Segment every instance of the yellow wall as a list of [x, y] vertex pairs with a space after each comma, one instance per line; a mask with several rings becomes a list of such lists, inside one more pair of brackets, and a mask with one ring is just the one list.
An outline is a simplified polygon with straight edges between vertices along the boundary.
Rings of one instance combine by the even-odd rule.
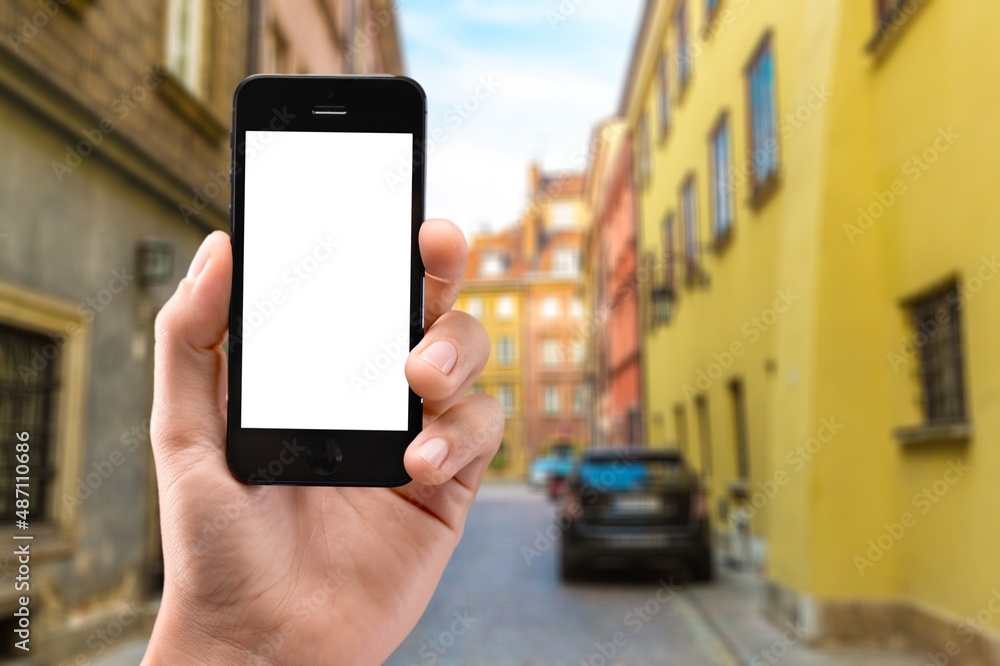
[[[499, 398], [500, 386], [507, 385], [514, 388], [513, 411], [507, 412], [503, 439], [506, 452], [506, 463], [503, 468], [491, 468], [491, 473], [512, 478], [522, 478], [526, 473], [527, 458], [524, 444], [523, 427], [523, 409], [524, 393], [522, 369], [525, 350], [522, 349], [521, 322], [523, 303], [521, 292], [516, 284], [480, 284], [475, 281], [467, 281], [463, 286], [462, 291], [456, 302], [456, 309], [470, 312], [471, 301], [478, 298], [482, 308], [482, 315], [478, 317], [488, 333], [492, 345], [487, 363], [474, 388]], [[499, 364], [497, 342], [504, 336], [511, 337], [514, 347], [513, 361], [509, 365]], [[512, 299], [513, 310], [509, 318], [498, 315], [498, 303], [503, 296]]]
[[[837, 462], [817, 473], [819, 483], [831, 484], [844, 473], [867, 491], [847, 496], [840, 514], [856, 516], [843, 530], [833, 525], [817, 534], [818, 569], [815, 590], [822, 595], [843, 594], [845, 579], [864, 589], [874, 574], [885, 591], [965, 617], [983, 609], [1000, 583], [995, 554], [1000, 546], [1000, 530], [995, 530], [996, 484], [1000, 453], [994, 444], [1000, 429], [995, 397], [1000, 395], [1000, 356], [994, 343], [1000, 322], [1000, 284], [986, 264], [1000, 240], [992, 205], [996, 156], [1000, 150], [1000, 131], [996, 128], [1000, 99], [996, 86], [982, 85], [1000, 73], [994, 41], [984, 27], [1000, 17], [1000, 8], [981, 4], [928, 2], [899, 32], [890, 47], [872, 57], [857, 48], [859, 36], [870, 32], [870, 18], [862, 7], [844, 7], [837, 47], [837, 84], [846, 93], [836, 101], [829, 130], [820, 295], [825, 316], [817, 328], [824, 379], [816, 399], [821, 408], [839, 409], [863, 428]], [[901, 351], [901, 338], [912, 333], [898, 303], [958, 275], [960, 288], [976, 290], [978, 269], [990, 276], [959, 311], [964, 333], [965, 387], [974, 435], [968, 444], [901, 445], [890, 435], [894, 428], [919, 423], [912, 362], [894, 369], [886, 355]], [[913, 513], [917, 524], [860, 580], [852, 556], [885, 532], [883, 521], [898, 521], [903, 511]], [[933, 506], [913, 497], [944, 478], [949, 462], [961, 460], [972, 469]], [[894, 185], [902, 192], [860, 236], [858, 207], [868, 207]], [[866, 506], [870, 498], [890, 502], [888, 515], [873, 514]], [[925, 153], [935, 161], [924, 170], [912, 159]], [[865, 386], [864, 393], [850, 395], [846, 386]], [[874, 470], [861, 480], [858, 469]], [[993, 617], [992, 628], [1000, 628], [1000, 618]], [[862, 270], [844, 271], [845, 264]]]
[[[736, 473], [732, 418], [726, 385], [733, 376], [744, 379], [747, 397], [752, 491], [783, 473], [788, 479], [753, 517], [753, 533], [768, 542], [767, 573], [772, 580], [817, 600], [903, 598], [954, 616], [975, 615], [1000, 585], [995, 553], [1000, 552], [1000, 530], [994, 529], [1000, 429], [1000, 353], [993, 343], [1000, 328], [1000, 281], [986, 268], [1000, 242], [1000, 231], [989, 208], [1000, 148], [998, 72], [1000, 65], [988, 28], [1000, 17], [1000, 7], [979, 3], [929, 2], [874, 55], [864, 49], [875, 28], [870, 3], [799, 3], [727, 1], [713, 28], [697, 31], [693, 76], [680, 100], [672, 67], [672, 128], [661, 142], [657, 128], [655, 62], [661, 47], [675, 48], [667, 20], [676, 2], [655, 3], [626, 95], [626, 121], [634, 131], [643, 112], [649, 119], [653, 145], [651, 182], [638, 191], [641, 251], [663, 254], [662, 222], [667, 211], [679, 212], [679, 187], [688, 173], [695, 173], [702, 242], [710, 240], [708, 135], [723, 109], [729, 112], [733, 154], [738, 160], [734, 237], [722, 252], [701, 255], [710, 283], [705, 289], [681, 287], [674, 317], [667, 326], [643, 327], [646, 426], [656, 446], [675, 443], [674, 406], [686, 406], [689, 446], [697, 467], [699, 434], [694, 407], [685, 390], [737, 341], [746, 350], [701, 391], [710, 407], [714, 501], [724, 496]], [[978, 269], [991, 276], [962, 309], [967, 399], [974, 435], [968, 444], [903, 445], [892, 435], [895, 428], [919, 423], [913, 365], [894, 372], [886, 357], [911, 330], [900, 302], [954, 275], [969, 288]], [[766, 32], [773, 34], [779, 126], [780, 182], [774, 195], [756, 209], [739, 174], [739, 158], [748, 152], [744, 66]], [[915, 514], [915, 523], [883, 558], [860, 575], [856, 559], [905, 511]], [[865, 232], [850, 239], [845, 226], [899, 178], [907, 188]], [[960, 459], [971, 468], [926, 515], [913, 496], [943, 477], [949, 462]], [[744, 326], [772, 306], [777, 290], [789, 289], [799, 298], [755, 341]], [[938, 161], [919, 175], [908, 160], [933, 146], [940, 129], [960, 134], [948, 145], [938, 140]], [[795, 450], [822, 432], [823, 418], [843, 425], [804, 465]], [[703, 26], [702, 3], [688, 1], [693, 26]]]

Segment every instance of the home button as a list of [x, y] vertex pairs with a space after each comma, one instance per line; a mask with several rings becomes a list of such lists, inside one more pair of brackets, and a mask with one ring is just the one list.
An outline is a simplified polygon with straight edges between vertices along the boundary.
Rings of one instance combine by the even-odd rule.
[[332, 439], [323, 437], [315, 440], [310, 444], [307, 450], [307, 461], [311, 469], [318, 474], [323, 475], [329, 475], [337, 470], [342, 460], [342, 452], [340, 447]]

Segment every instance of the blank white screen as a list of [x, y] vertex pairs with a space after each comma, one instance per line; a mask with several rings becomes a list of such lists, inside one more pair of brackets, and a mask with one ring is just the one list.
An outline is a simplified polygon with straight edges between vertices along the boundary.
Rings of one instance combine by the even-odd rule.
[[400, 164], [412, 161], [412, 133], [248, 132], [245, 172], [242, 404], [241, 426], [247, 428], [406, 430], [408, 425], [408, 386], [403, 371], [408, 348], [411, 253], [411, 189], [408, 181], [393, 185]]

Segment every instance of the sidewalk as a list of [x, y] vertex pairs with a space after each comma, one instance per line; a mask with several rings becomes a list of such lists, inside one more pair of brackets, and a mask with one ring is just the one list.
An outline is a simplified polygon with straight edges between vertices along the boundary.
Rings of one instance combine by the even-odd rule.
[[782, 664], [793, 666], [923, 666], [924, 661], [912, 653], [872, 648], [850, 649], [817, 649], [798, 644], [795, 634], [787, 629], [780, 629], [770, 622], [761, 611], [762, 580], [757, 573], [741, 572], [718, 566], [717, 581], [712, 585], [688, 588], [687, 596], [744, 666], [760, 666]]

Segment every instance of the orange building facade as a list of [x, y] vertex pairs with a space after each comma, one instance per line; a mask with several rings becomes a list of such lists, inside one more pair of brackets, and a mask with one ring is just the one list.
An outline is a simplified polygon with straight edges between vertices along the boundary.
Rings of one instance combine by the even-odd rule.
[[592, 428], [594, 444], [644, 444], [641, 407], [641, 362], [637, 289], [641, 274], [637, 270], [636, 229], [632, 190], [632, 160], [631, 139], [621, 121], [610, 120], [598, 127], [593, 139], [592, 156], [585, 184], [586, 200], [592, 213], [591, 224], [586, 237], [584, 259], [587, 278], [588, 315], [584, 330], [587, 337], [594, 399], [594, 408]]

